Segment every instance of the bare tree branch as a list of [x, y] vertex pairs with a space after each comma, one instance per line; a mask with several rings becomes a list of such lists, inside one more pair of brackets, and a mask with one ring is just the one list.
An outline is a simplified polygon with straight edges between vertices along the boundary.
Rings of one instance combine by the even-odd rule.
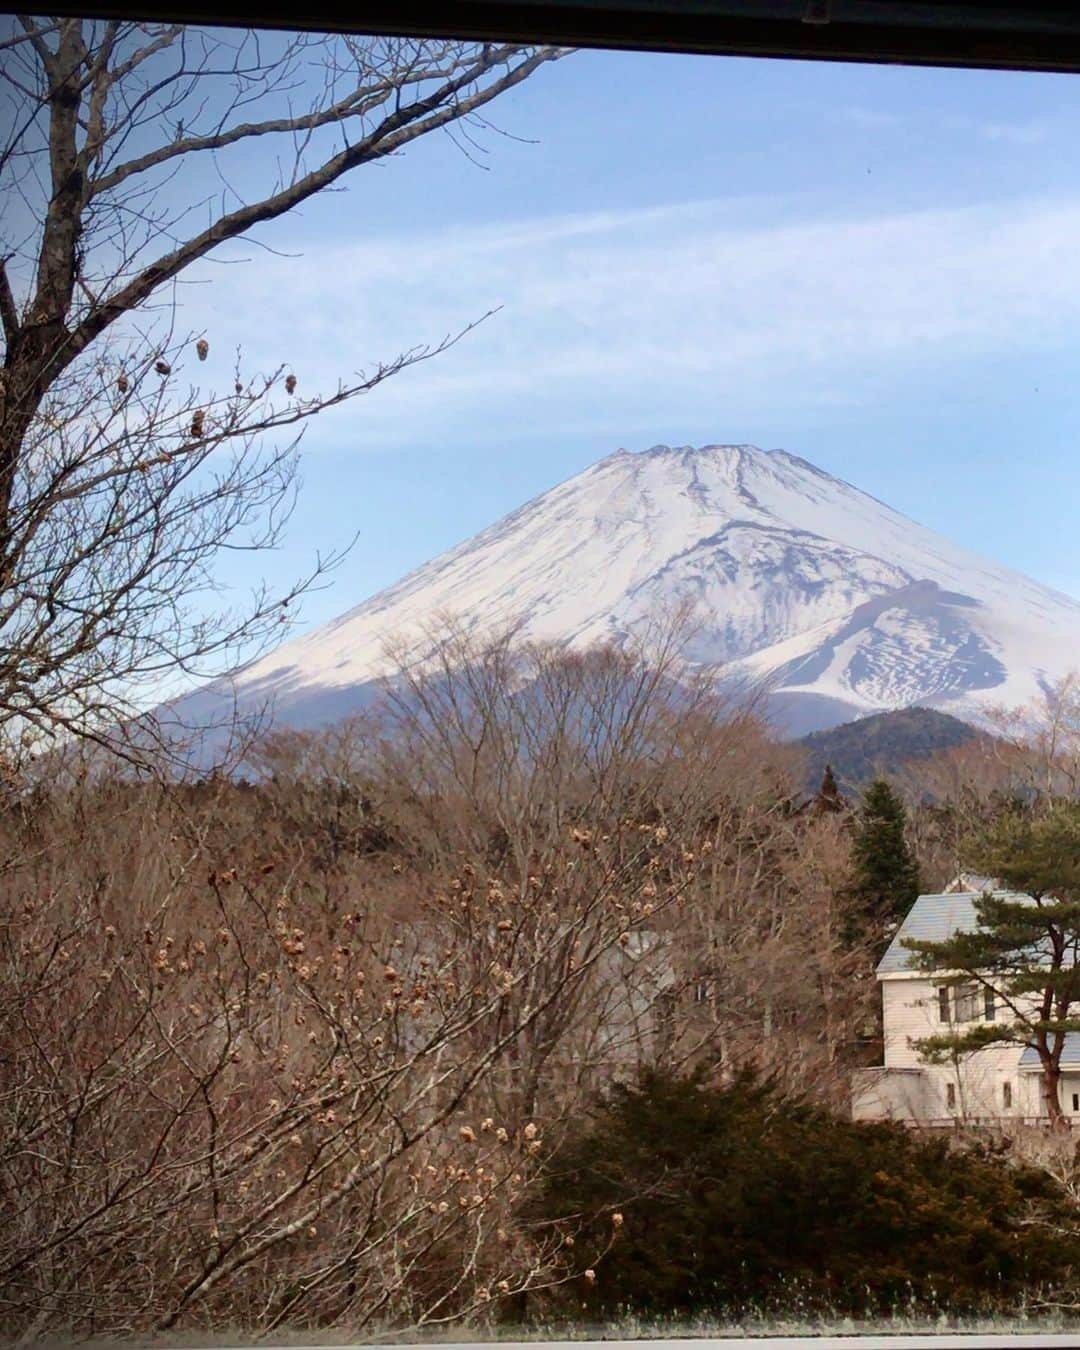
[[168, 255], [159, 258], [113, 296], [107, 299], [73, 331], [59, 360], [65, 365], [121, 315], [141, 305], [150, 295], [192, 263], [225, 241], [242, 235], [256, 225], [279, 217], [360, 165], [393, 154], [418, 137], [465, 116], [518, 83], [558, 53], [553, 49], [541, 49], [490, 86], [456, 102], [459, 91], [497, 64], [494, 56], [445, 84], [427, 98], [396, 111], [373, 132], [273, 196], [227, 214]]
[[20, 326], [19, 316], [7, 272], [6, 262], [0, 259], [0, 322], [7, 345], [14, 343], [18, 337]]
[[[107, 743], [109, 723], [129, 724], [138, 690], [169, 671], [208, 675], [280, 636], [289, 603], [318, 579], [325, 563], [279, 598], [258, 591], [246, 607], [223, 608], [213, 560], [224, 550], [274, 547], [295, 495], [296, 440], [266, 449], [267, 438], [298, 431], [317, 413], [372, 391], [386, 379], [447, 349], [457, 337], [399, 354], [325, 392], [298, 393], [287, 368], [252, 378], [236, 370], [233, 393], [178, 391], [172, 368], [206, 345], [174, 334], [168, 290], [195, 262], [337, 183], [355, 168], [399, 152], [421, 136], [469, 117], [561, 52], [457, 42], [201, 32], [174, 25], [23, 17], [15, 40], [0, 46], [0, 85], [11, 116], [0, 152], [0, 182], [21, 205], [11, 239], [0, 239], [0, 320], [4, 340], [0, 419], [0, 741], [36, 743], [54, 731]], [[284, 138], [293, 146], [294, 166], [231, 211], [222, 206], [192, 233], [195, 204], [166, 208], [161, 190], [181, 167], [212, 161], [215, 172], [253, 140]]]

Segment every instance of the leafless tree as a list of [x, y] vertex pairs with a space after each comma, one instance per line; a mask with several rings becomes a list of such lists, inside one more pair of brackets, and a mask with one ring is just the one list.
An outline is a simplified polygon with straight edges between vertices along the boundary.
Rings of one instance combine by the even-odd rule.
[[487, 1085], [513, 1043], [531, 1034], [643, 920], [627, 912], [638, 861], [609, 858], [553, 919], [551, 875], [521, 898], [482, 883], [467, 858], [455, 875], [427, 875], [384, 856], [351, 868], [353, 910], [318, 905], [324, 876], [250, 815], [243, 829], [241, 790], [225, 782], [186, 806], [179, 787], [103, 783], [95, 777], [77, 791], [51, 794], [5, 832], [5, 846], [21, 858], [3, 877], [5, 921], [0, 926], [0, 1120], [0, 1326], [33, 1339], [47, 1332], [114, 1333], [227, 1323], [265, 1331], [281, 1326], [420, 1326], [484, 1311], [487, 1303], [556, 1278], [551, 1240], [513, 1228], [514, 1209], [544, 1147], [542, 1123], [489, 1113]]
[[[278, 635], [290, 601], [333, 561], [325, 557], [286, 595], [258, 591], [245, 605], [226, 604], [214, 563], [223, 549], [266, 549], [278, 539], [295, 489], [296, 439], [306, 420], [445, 348], [454, 338], [410, 350], [320, 392], [286, 362], [270, 373], [232, 369], [225, 390], [205, 392], [187, 383], [191, 368], [207, 357], [213, 333], [181, 333], [176, 326], [176, 282], [198, 261], [332, 186], [356, 168], [401, 152], [422, 136], [444, 128], [468, 147], [486, 105], [562, 52], [511, 45], [194, 30], [178, 25], [23, 16], [10, 22], [0, 44], [5, 139], [0, 149], [0, 321], [4, 341], [0, 405], [0, 729], [9, 761], [22, 738], [37, 742], [61, 732], [100, 739], [169, 673], [209, 674]], [[253, 191], [249, 185], [252, 146], [271, 143], [277, 173]], [[220, 200], [189, 183], [202, 168], [225, 185]], [[246, 200], [228, 184], [243, 163]]]
[[1029, 706], [990, 709], [989, 728], [967, 743], [907, 763], [897, 774], [897, 783], [908, 799], [910, 826], [924, 880], [929, 887], [944, 887], [964, 870], [965, 843], [1005, 806], [1021, 801], [1033, 806], [1076, 797], [1080, 790], [1080, 680], [1074, 672], [1047, 686]]
[[550, 1151], [600, 1090], [649, 1066], [695, 1065], [720, 1075], [753, 1066], [838, 1106], [866, 999], [852, 954], [836, 938], [847, 851], [840, 818], [801, 809], [791, 790], [791, 751], [771, 741], [753, 711], [680, 679], [677, 633], [669, 628], [644, 650], [574, 650], [450, 632], [425, 664], [403, 660], [379, 710], [323, 733], [275, 733], [260, 747], [258, 781], [146, 782], [83, 773], [54, 756], [0, 810], [0, 1335], [115, 1334], [229, 1325], [255, 1333], [335, 1326], [360, 1334], [489, 1315], [580, 1270], [559, 1248], [569, 1234], [530, 1227], [526, 1202]]
[[[559, 699], [537, 694], [533, 708], [573, 706], [548, 755], [520, 755], [513, 770], [470, 740], [465, 717], [444, 747], [412, 760], [399, 738], [356, 736], [353, 755], [324, 760], [322, 787], [354, 788], [354, 828], [325, 849], [326, 813], [295, 802], [320, 772], [316, 754], [302, 754], [263, 787], [71, 779], [30, 789], [1, 821], [6, 865], [0, 879], [0, 1135], [0, 1323], [26, 1337], [71, 1330], [102, 1333], [230, 1323], [266, 1332], [281, 1326], [419, 1326], [469, 1314], [564, 1277], [556, 1236], [521, 1228], [515, 1210], [542, 1159], [548, 1133], [580, 1099], [582, 1055], [595, 1073], [626, 1068], [626, 1045], [648, 1035], [623, 1014], [636, 1006], [619, 974], [625, 953], [643, 949], [692, 881], [697, 862], [684, 834], [645, 809], [663, 779], [676, 790], [678, 763], [654, 752], [691, 739], [675, 733], [662, 684], [617, 654], [570, 661], [534, 652], [534, 668]], [[485, 717], [492, 747], [508, 748], [517, 706], [489, 684]], [[436, 679], [421, 702], [398, 709], [400, 733], [420, 732], [440, 706]]]
[[1007, 714], [999, 713], [995, 719], [995, 729], [1014, 759], [1024, 764], [1028, 789], [1039, 793], [1048, 803], [1059, 797], [1076, 797], [1080, 789], [1080, 673], [1074, 671], [1042, 689], [1040, 696], [1030, 706]]
[[[428, 662], [416, 663], [404, 652], [392, 681], [377, 760], [383, 784], [410, 784], [394, 810], [433, 869], [467, 856], [474, 893], [498, 897], [510, 910], [495, 927], [477, 918], [486, 911], [448, 901], [447, 915], [481, 972], [501, 962], [503, 950], [545, 952], [511, 992], [504, 1013], [511, 1019], [530, 1007], [544, 1009], [525, 1033], [509, 1042], [500, 1070], [488, 1079], [491, 1107], [510, 1120], [528, 1119], [553, 1100], [571, 1110], [617, 1066], [632, 1073], [662, 1049], [659, 1020], [670, 975], [670, 950], [661, 929], [696, 862], [694, 845], [713, 780], [702, 770], [712, 752], [720, 759], [723, 732], [735, 740], [753, 715], [718, 699], [705, 685], [679, 681], [680, 624], [660, 625], [623, 649], [598, 647], [582, 652], [514, 641], [513, 630], [479, 640], [451, 627]], [[575, 918], [599, 894], [608, 895], [626, 926], [616, 947], [601, 928], [581, 929]], [[570, 974], [585, 967], [591, 976], [568, 983]]]

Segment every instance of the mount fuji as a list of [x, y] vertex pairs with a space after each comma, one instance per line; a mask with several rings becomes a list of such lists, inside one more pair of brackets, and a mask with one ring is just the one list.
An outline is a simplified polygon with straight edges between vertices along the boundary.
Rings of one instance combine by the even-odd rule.
[[869, 714], [914, 705], [932, 706], [977, 723], [991, 706], [1024, 706], [1068, 672], [1080, 668], [1080, 603], [941, 536], [794, 454], [742, 445], [711, 445], [700, 448], [658, 446], [640, 453], [618, 450], [320, 628], [293, 639], [230, 677], [184, 697], [173, 709], [183, 720], [198, 719], [233, 701], [243, 710], [270, 704], [275, 724], [304, 728], [335, 720], [366, 704], [386, 670], [385, 641], [419, 639], [432, 618], [445, 613], [478, 633], [518, 621], [523, 639], [552, 640], [576, 648], [603, 641], [625, 642], [642, 623], [689, 602], [694, 628], [682, 654], [688, 667], [743, 686], [765, 687], [778, 725], [794, 736]]

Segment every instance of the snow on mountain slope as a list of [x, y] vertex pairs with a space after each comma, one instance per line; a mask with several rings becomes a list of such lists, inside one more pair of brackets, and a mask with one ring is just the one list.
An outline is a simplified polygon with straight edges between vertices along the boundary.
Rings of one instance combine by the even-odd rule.
[[[833, 724], [867, 712], [928, 703], [975, 720], [988, 704], [1019, 706], [1080, 663], [1080, 604], [947, 539], [790, 453], [744, 446], [658, 447], [637, 454], [619, 450], [324, 626], [292, 640], [237, 674], [233, 685], [243, 705], [272, 698], [275, 715], [287, 724], [310, 725], [360, 705], [386, 667], [386, 639], [417, 640], [434, 616], [447, 612], [477, 631], [521, 620], [523, 637], [581, 644], [623, 638], [637, 625], [690, 599], [695, 608], [695, 631], [683, 654], [688, 663], [740, 681], [766, 682], [792, 731]], [[194, 698], [203, 709], [225, 690], [212, 685]]]

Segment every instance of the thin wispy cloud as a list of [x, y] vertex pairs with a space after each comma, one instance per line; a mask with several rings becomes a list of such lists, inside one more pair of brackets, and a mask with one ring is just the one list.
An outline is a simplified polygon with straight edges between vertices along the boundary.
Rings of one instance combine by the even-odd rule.
[[1050, 123], [1044, 119], [1015, 120], [1011, 121], [963, 116], [953, 116], [946, 119], [945, 125], [952, 130], [974, 135], [985, 141], [1013, 147], [1025, 147], [1038, 145], [1047, 140], [1052, 128]]
[[894, 113], [857, 105], [841, 108], [837, 115], [840, 120], [858, 128], [877, 129], [901, 125], [901, 118]]
[[1048, 134], [1048, 128], [1044, 123], [983, 123], [978, 128], [980, 134], [989, 141], [1000, 142], [1018, 146], [1030, 146], [1038, 144], [1045, 140]]
[[796, 409], [846, 401], [903, 370], [935, 367], [996, 351], [1034, 350], [1071, 340], [1080, 324], [1080, 201], [800, 220], [780, 201], [770, 215], [760, 206], [712, 201], [639, 211], [590, 213], [476, 228], [430, 231], [309, 249], [301, 259], [265, 257], [251, 265], [219, 270], [212, 287], [191, 293], [186, 317], [215, 331], [219, 350], [241, 342], [256, 366], [291, 361], [308, 393], [421, 343], [434, 344], [490, 310], [500, 311], [450, 351], [386, 384], [365, 402], [363, 415], [340, 415], [319, 432], [354, 444], [421, 443], [452, 422], [478, 438], [500, 436], [523, 419], [547, 416], [615, 427], [707, 393], [734, 423], [771, 400]]

